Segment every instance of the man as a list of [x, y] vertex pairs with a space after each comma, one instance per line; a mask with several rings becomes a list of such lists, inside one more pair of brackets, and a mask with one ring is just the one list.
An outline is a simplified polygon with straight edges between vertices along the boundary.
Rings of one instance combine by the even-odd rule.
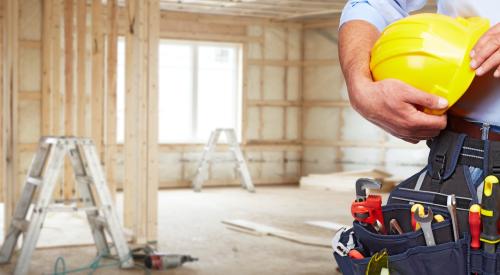
[[[466, 17], [479, 16], [490, 19], [492, 27], [477, 43], [470, 54], [472, 61], [470, 65], [475, 71], [477, 76], [464, 96], [448, 111], [448, 115], [437, 116], [421, 112], [422, 106], [432, 109], [442, 109], [447, 107], [448, 103], [445, 99], [426, 93], [397, 80], [390, 79], [376, 82], [372, 79], [369, 67], [371, 49], [385, 26], [408, 15], [408, 13], [422, 8], [425, 4], [426, 0], [349, 0], [346, 5], [341, 18], [339, 33], [339, 52], [340, 60], [353, 108], [370, 121], [395, 136], [412, 143], [416, 143], [422, 140], [429, 140], [437, 136], [445, 129], [458, 133], [463, 133], [472, 138], [489, 139], [493, 141], [500, 140], [500, 0], [437, 0], [438, 12], [446, 15]], [[476, 185], [485, 167], [475, 167], [469, 164], [470, 172]]]

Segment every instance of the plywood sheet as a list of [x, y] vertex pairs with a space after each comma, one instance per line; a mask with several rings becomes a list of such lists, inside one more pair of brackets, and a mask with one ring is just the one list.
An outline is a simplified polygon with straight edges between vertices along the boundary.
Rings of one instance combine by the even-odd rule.
[[302, 43], [301, 38], [301, 30], [299, 29], [289, 29], [288, 32], [288, 60], [301, 60], [301, 53], [302, 55], [301, 47]]
[[245, 130], [247, 139], [252, 140], [259, 139], [259, 124], [260, 108], [256, 107], [248, 107], [247, 110], [248, 122], [247, 127]]

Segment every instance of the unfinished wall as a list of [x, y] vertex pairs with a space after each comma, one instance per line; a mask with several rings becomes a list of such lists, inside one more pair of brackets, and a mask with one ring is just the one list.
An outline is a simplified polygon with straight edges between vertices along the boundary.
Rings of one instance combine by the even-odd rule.
[[[168, 12], [162, 12], [160, 24], [160, 38], [171, 39], [178, 39], [241, 43], [243, 50], [243, 107], [242, 112], [243, 120], [242, 127], [243, 149], [247, 157], [253, 179], [256, 184], [296, 183], [300, 175], [301, 156], [300, 133], [301, 115], [300, 111], [301, 85], [301, 25], [293, 23], [273, 23], [268, 20], [226, 16], [216, 16]], [[203, 149], [203, 144], [159, 144], [160, 187], [189, 187]], [[204, 185], [240, 185], [231, 156], [223, 145], [216, 154], [214, 162], [209, 166], [209, 178]], [[120, 187], [123, 180], [123, 151], [120, 145], [118, 153], [117, 181]]]
[[347, 92], [338, 60], [337, 48], [338, 28], [338, 18], [330, 20], [306, 23], [304, 27], [304, 100], [303, 105], [304, 143], [304, 175], [312, 173], [325, 173], [337, 171], [376, 168], [384, 169], [398, 177], [407, 177], [424, 166], [426, 161], [428, 151], [424, 144], [416, 145], [408, 144], [389, 135], [360, 116], [349, 104]]

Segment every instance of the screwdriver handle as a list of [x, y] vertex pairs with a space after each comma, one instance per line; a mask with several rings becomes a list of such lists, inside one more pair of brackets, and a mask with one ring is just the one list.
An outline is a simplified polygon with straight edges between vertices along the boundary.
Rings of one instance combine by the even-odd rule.
[[413, 230], [416, 231], [420, 229], [420, 225], [416, 222], [415, 217], [415, 213], [418, 209], [420, 215], [420, 212], [423, 217], [424, 213], [425, 215], [423, 206], [420, 204], [414, 204], [411, 208], [411, 225]]
[[481, 215], [480, 213], [481, 209], [480, 205], [476, 204], [475, 204], [470, 207], [469, 212], [469, 222], [471, 238], [471, 248], [474, 250], [478, 250], [481, 246], [480, 242], [481, 226]]
[[497, 231], [497, 224], [499, 216], [498, 209], [497, 209], [499, 201], [498, 196], [499, 181], [497, 177], [491, 175], [486, 177], [484, 181], [484, 190], [482, 200], [482, 206], [480, 211], [482, 219], [483, 228], [480, 236], [480, 240], [485, 243], [484, 250], [489, 253], [495, 253], [496, 244], [500, 241], [500, 236]]

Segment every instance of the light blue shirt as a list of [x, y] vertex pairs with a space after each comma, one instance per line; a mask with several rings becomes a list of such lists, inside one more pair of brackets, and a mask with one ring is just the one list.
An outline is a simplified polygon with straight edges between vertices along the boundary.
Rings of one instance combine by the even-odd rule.
[[[500, 126], [500, 80], [492, 77], [492, 71], [486, 75], [481, 77], [476, 77], [469, 89], [461, 99], [450, 109], [450, 113], [474, 121], [488, 123], [494, 125]], [[364, 20], [374, 25], [377, 29], [381, 31], [389, 24], [404, 17], [408, 16], [410, 12], [421, 9], [426, 4], [427, 0], [349, 0], [344, 9], [340, 21], [340, 26], [345, 23], [352, 20]], [[459, 16], [464, 17], [480, 16], [489, 19], [492, 25], [500, 22], [500, 0], [437, 0], [437, 12], [443, 14], [455, 17]]]

